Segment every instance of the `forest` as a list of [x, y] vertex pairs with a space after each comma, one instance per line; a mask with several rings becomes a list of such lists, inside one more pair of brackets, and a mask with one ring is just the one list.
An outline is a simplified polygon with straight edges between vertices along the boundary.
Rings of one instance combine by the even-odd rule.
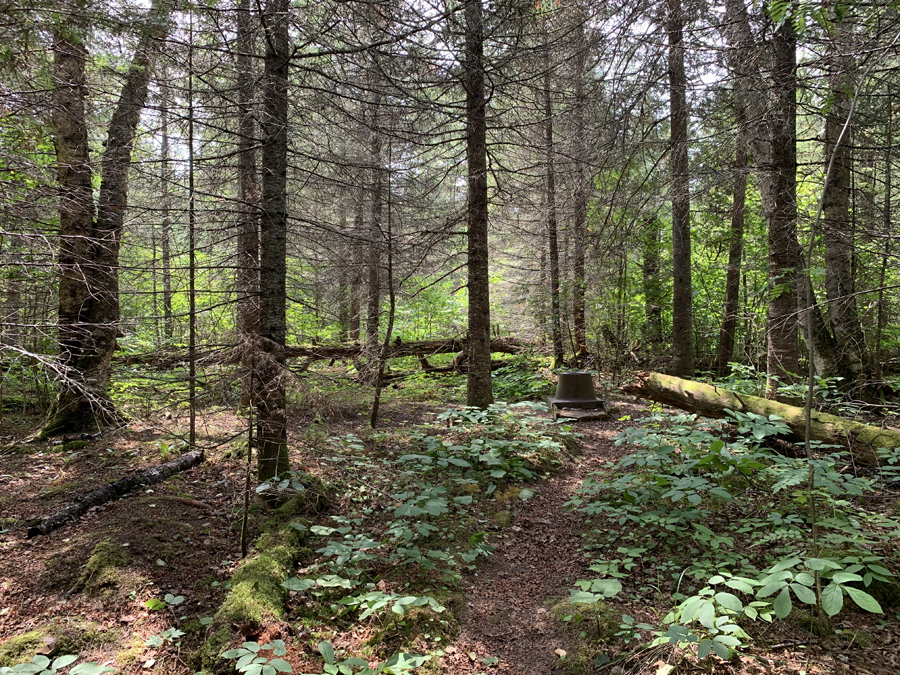
[[894, 104], [900, 84], [900, 6], [883, 0], [637, 0], [321, 0], [0, 0], [0, 675], [194, 674], [297, 675], [627, 673], [896, 673], [900, 667], [900, 253], [893, 224]]

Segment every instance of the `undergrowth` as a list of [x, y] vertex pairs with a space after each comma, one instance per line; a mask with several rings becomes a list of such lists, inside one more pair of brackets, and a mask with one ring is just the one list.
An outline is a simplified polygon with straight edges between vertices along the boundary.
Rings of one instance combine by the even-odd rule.
[[[535, 415], [546, 410], [544, 404], [522, 403], [509, 405], [502, 402], [486, 410], [466, 409], [445, 411], [430, 425], [365, 436], [346, 435], [330, 439], [318, 461], [331, 466], [341, 506], [327, 521], [307, 528], [315, 556], [282, 585], [291, 592], [286, 619], [300, 624], [314, 637], [323, 660], [321, 672], [364, 675], [377, 672], [398, 673], [421, 667], [427, 670], [459, 631], [453, 610], [463, 602], [457, 588], [464, 572], [475, 568], [480, 558], [493, 553], [490, 530], [495, 526], [495, 513], [535, 494], [525, 485], [546, 475], [562, 462], [574, 439], [570, 428]], [[241, 667], [259, 664], [262, 674], [272, 661], [268, 656], [249, 656], [265, 648], [254, 643], [225, 655], [241, 659]], [[282, 479], [275, 487], [290, 489], [290, 480]], [[335, 636], [342, 637], [339, 649]]]
[[[702, 659], [712, 654], [724, 659], [765, 639], [765, 624], [793, 620], [824, 637], [831, 635], [830, 618], [847, 611], [864, 611], [890, 619], [899, 610], [900, 590], [895, 577], [900, 563], [895, 542], [900, 538], [900, 519], [878, 508], [883, 490], [898, 479], [900, 453], [881, 451], [882, 466], [864, 472], [835, 446], [815, 445], [813, 492], [818, 506], [819, 554], [815, 553], [811, 541], [807, 458], [774, 451], [766, 442], [788, 429], [779, 418], [732, 412], [729, 420], [718, 422], [686, 414], [672, 415], [655, 412], [618, 436], [616, 444], [627, 444], [632, 452], [620, 460], [611, 473], [595, 473], [585, 480], [569, 505], [584, 515], [587, 528], [583, 550], [594, 576], [577, 582], [569, 598], [576, 611], [563, 618], [584, 624], [583, 637], [601, 633], [591, 627], [612, 597], [653, 608], [643, 617], [622, 616], [617, 635], [626, 644], [634, 639], [645, 648], [672, 644]], [[597, 665], [609, 662], [609, 655], [599, 654]]]

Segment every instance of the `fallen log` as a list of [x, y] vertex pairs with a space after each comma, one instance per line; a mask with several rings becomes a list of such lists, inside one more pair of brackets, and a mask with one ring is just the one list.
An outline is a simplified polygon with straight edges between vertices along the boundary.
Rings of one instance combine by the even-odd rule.
[[[389, 359], [413, 356], [419, 358], [445, 353], [454, 353], [466, 350], [466, 339], [450, 339], [448, 340], [414, 341], [408, 342], [392, 342], [385, 353], [385, 358]], [[285, 351], [287, 358], [305, 357], [313, 360], [336, 359], [350, 359], [364, 356], [365, 346], [357, 343], [350, 345], [332, 345], [288, 346]], [[514, 338], [495, 338], [491, 343], [491, 352], [515, 354], [523, 351], [527, 344]]]
[[[711, 385], [653, 372], [636, 372], [635, 380], [621, 388], [625, 393], [675, 407], [707, 417], [722, 418], [726, 416], [725, 409], [767, 416], [778, 415], [791, 430], [790, 441], [803, 442], [805, 430], [805, 408], [727, 390]], [[812, 439], [846, 447], [858, 463], [873, 466], [879, 464], [876, 452], [879, 448], [893, 449], [900, 446], [900, 430], [868, 425], [833, 415], [813, 411], [811, 415], [810, 434]]]
[[[422, 374], [460, 374], [468, 372], [468, 365], [464, 363], [462, 364], [452, 364], [448, 366], [431, 366], [415, 371], [405, 371], [393, 373], [387, 373], [382, 376], [382, 382], [386, 383], [395, 380]], [[509, 360], [503, 360], [495, 359], [491, 361], [491, 371], [497, 370], [505, 366], [509, 365]]]
[[[467, 348], [465, 339], [446, 339], [392, 343], [386, 351], [385, 358], [390, 359], [413, 356], [423, 359], [436, 354], [464, 352]], [[362, 357], [365, 352], [365, 345], [354, 343], [334, 345], [306, 345], [286, 346], [285, 351], [286, 358], [304, 358], [308, 360], [307, 364], [320, 360], [347, 360]], [[149, 353], [145, 354], [116, 357], [114, 362], [129, 365], [150, 365], [162, 369], [173, 369], [188, 363], [188, 353]], [[522, 353], [530, 344], [511, 337], [495, 338], [491, 343], [491, 352], [513, 354]], [[232, 350], [217, 350], [197, 353], [197, 360], [205, 364], [222, 363], [235, 363], [240, 360]]]
[[137, 488], [156, 484], [175, 474], [191, 468], [204, 460], [203, 450], [195, 450], [165, 464], [159, 465], [108, 484], [67, 505], [55, 513], [29, 528], [27, 532], [28, 539], [38, 535], [46, 535], [67, 523], [82, 516], [91, 508], [105, 503], [130, 492]]

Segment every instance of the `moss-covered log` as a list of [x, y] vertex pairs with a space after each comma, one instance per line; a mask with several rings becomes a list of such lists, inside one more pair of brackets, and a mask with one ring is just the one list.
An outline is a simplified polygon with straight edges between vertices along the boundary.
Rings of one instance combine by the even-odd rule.
[[[626, 393], [679, 408], [708, 417], [717, 418], [726, 417], [725, 409], [768, 416], [777, 414], [792, 431], [791, 440], [802, 441], [805, 433], [805, 412], [803, 408], [745, 394], [741, 394], [710, 385], [652, 372], [640, 372], [635, 375], [634, 381], [621, 388]], [[842, 446], [850, 450], [859, 464], [874, 465], [878, 463], [876, 452], [879, 448], [900, 448], [900, 430], [871, 426], [829, 414], [812, 412], [810, 430], [812, 439]]]
[[[248, 631], [252, 632], [285, 623], [284, 601], [289, 592], [280, 584], [293, 576], [298, 561], [312, 557], [313, 553], [306, 545], [306, 523], [298, 516], [315, 513], [328, 505], [328, 487], [309, 476], [310, 482], [305, 491], [272, 512], [272, 516], [260, 525], [263, 532], [257, 540], [254, 553], [243, 560], [232, 578], [229, 593], [215, 615], [204, 644], [192, 658], [193, 665], [208, 673], [225, 673], [233, 669], [233, 663], [221, 659], [220, 654], [242, 640], [248, 638]], [[309, 492], [315, 492], [315, 498], [311, 499]]]

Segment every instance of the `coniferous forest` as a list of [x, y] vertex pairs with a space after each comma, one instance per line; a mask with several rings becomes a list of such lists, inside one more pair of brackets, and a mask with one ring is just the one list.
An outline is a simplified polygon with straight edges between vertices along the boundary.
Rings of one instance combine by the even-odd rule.
[[900, 667], [900, 243], [892, 212], [900, 130], [900, 8], [888, 2], [497, 0], [0, 0], [0, 675], [195, 674], [466, 674], [896, 673]]

